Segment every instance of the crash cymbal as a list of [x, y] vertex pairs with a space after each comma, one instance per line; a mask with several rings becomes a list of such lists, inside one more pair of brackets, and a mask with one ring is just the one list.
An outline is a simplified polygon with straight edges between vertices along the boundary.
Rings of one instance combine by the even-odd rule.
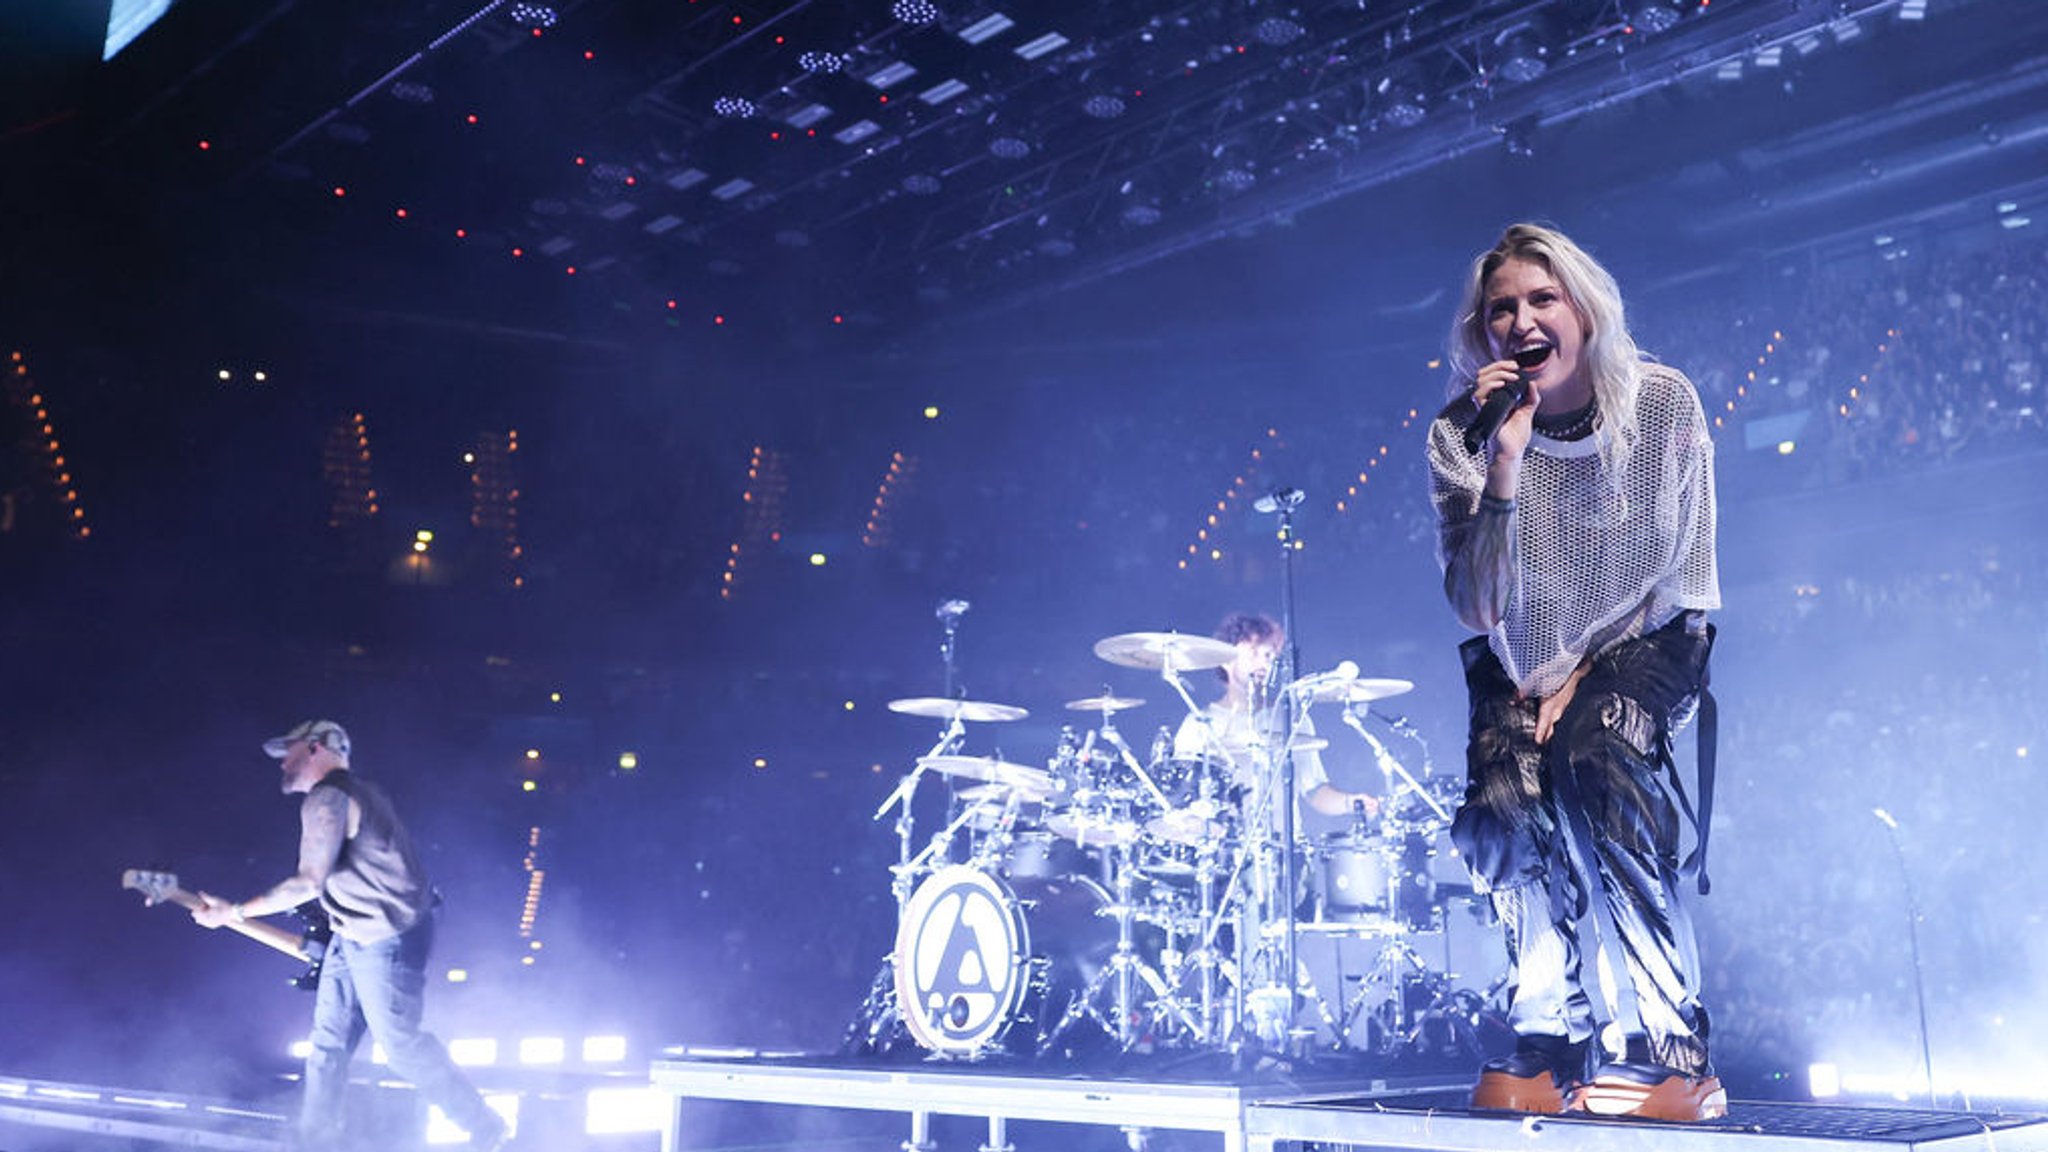
[[926, 756], [917, 762], [923, 767], [943, 775], [1003, 785], [1028, 793], [1049, 795], [1057, 788], [1054, 778], [1044, 770], [987, 757], [956, 755]]
[[[1012, 796], [1026, 802], [1042, 802], [1052, 797], [1058, 783], [1047, 775], [1045, 782], [1047, 786], [1042, 789], [1035, 784], [1013, 774], [1009, 783], [984, 783], [956, 789], [953, 798], [965, 805], [988, 805], [999, 807], [1007, 803]], [[1027, 772], [1039, 771], [1026, 767]]]
[[1106, 637], [1093, 646], [1094, 654], [1108, 662], [1122, 666], [1150, 669], [1172, 668], [1189, 670], [1215, 668], [1229, 663], [1237, 656], [1233, 644], [1207, 637], [1187, 635], [1171, 632], [1133, 632]]
[[1028, 709], [996, 703], [946, 698], [919, 697], [892, 700], [887, 704], [888, 709], [901, 714], [950, 720], [956, 717], [965, 721], [988, 722], [1011, 721], [1022, 719], [1029, 715]]
[[1395, 678], [1359, 678], [1336, 681], [1320, 687], [1307, 695], [1314, 702], [1363, 703], [1398, 696], [1413, 690], [1414, 686], [1411, 681]]
[[1063, 706], [1069, 710], [1110, 713], [1127, 710], [1143, 705], [1145, 701], [1141, 699], [1120, 697], [1105, 695], [1068, 701]]

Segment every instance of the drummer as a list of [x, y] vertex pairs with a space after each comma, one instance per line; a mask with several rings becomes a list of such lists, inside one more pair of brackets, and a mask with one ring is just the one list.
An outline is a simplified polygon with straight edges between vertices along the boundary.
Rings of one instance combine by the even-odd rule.
[[[1213, 635], [1236, 648], [1235, 659], [1217, 669], [1224, 686], [1221, 697], [1183, 721], [1173, 741], [1176, 760], [1211, 760], [1225, 764], [1232, 792], [1241, 795], [1248, 814], [1263, 800], [1262, 780], [1280, 764], [1282, 717], [1272, 680], [1285, 635], [1277, 622], [1263, 614], [1232, 613], [1224, 618]], [[1335, 817], [1352, 815], [1374, 820], [1380, 809], [1378, 796], [1336, 788], [1326, 771], [1310, 718], [1303, 710], [1297, 714], [1292, 731], [1296, 749], [1293, 757], [1297, 792], [1309, 810]]]

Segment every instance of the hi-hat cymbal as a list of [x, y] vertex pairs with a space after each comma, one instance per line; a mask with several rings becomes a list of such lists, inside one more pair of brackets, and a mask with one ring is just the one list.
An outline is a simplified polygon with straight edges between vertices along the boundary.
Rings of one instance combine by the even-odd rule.
[[920, 697], [891, 700], [887, 705], [888, 709], [901, 714], [950, 720], [956, 717], [965, 721], [989, 722], [1012, 721], [1025, 718], [1029, 713], [1025, 708], [995, 703], [947, 698]]
[[1056, 790], [1056, 780], [1044, 770], [988, 757], [956, 755], [938, 755], [921, 758], [918, 763], [923, 767], [943, 775], [1005, 785], [1025, 793], [1048, 796]]
[[1104, 694], [1100, 696], [1067, 701], [1064, 707], [1070, 710], [1111, 713], [1130, 709], [1143, 705], [1145, 701], [1138, 698], [1127, 698]]
[[1094, 654], [1108, 662], [1123, 666], [1150, 669], [1172, 668], [1188, 670], [1214, 668], [1230, 663], [1236, 656], [1236, 646], [1220, 640], [1171, 632], [1133, 632], [1106, 637], [1093, 646]]
[[1334, 681], [1308, 694], [1309, 699], [1319, 702], [1363, 703], [1401, 695], [1413, 690], [1415, 684], [1405, 679], [1360, 677], [1355, 679]]

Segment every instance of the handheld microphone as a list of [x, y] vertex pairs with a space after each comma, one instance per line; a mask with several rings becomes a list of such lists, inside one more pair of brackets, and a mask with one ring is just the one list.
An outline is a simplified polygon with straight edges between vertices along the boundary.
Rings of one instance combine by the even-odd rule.
[[1467, 452], [1477, 453], [1484, 444], [1495, 436], [1510, 414], [1525, 401], [1534, 371], [1548, 358], [1551, 350], [1548, 346], [1538, 346], [1515, 353], [1518, 370], [1516, 380], [1490, 394], [1473, 422], [1465, 431], [1464, 441]]

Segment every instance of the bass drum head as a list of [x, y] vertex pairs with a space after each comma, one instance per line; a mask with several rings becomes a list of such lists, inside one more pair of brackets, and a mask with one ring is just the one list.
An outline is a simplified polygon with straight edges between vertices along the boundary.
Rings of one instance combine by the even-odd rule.
[[978, 1056], [997, 1051], [1036, 1057], [1066, 1039], [1056, 1035], [1090, 983], [1106, 968], [1116, 947], [1116, 923], [1105, 915], [1110, 900], [1100, 886], [1085, 877], [1003, 879], [979, 868], [959, 864], [937, 870], [916, 888], [907, 902], [897, 936], [894, 963], [898, 1012], [915, 1042], [945, 1056]]
[[980, 1052], [1000, 1036], [1022, 1001], [1030, 953], [1028, 932], [1012, 895], [998, 878], [977, 868], [957, 865], [938, 869], [916, 888], [905, 907], [895, 946], [896, 991], [901, 1018], [915, 1040], [932, 1051], [964, 1055]]

